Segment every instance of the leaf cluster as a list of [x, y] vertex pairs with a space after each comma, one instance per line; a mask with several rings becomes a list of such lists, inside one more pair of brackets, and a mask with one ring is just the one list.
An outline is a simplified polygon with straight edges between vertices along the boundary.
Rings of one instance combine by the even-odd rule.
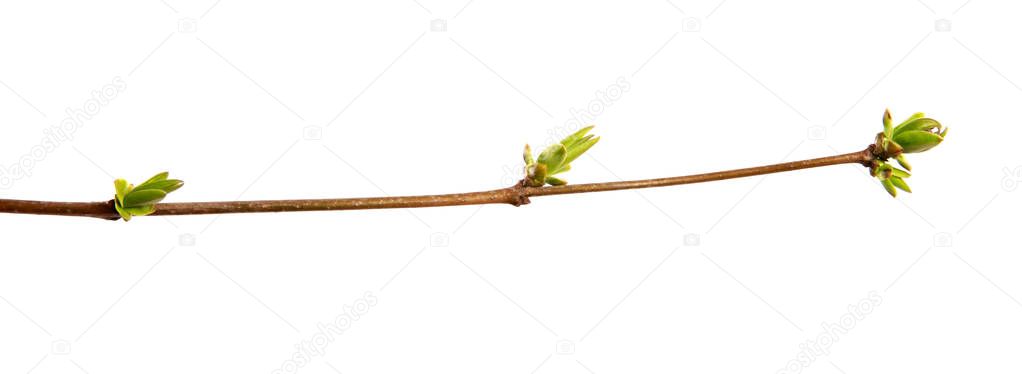
[[[874, 160], [870, 169], [871, 175], [879, 179], [882, 185], [891, 196], [895, 197], [899, 189], [906, 192], [912, 192], [904, 179], [910, 177], [911, 166], [905, 158], [905, 154], [924, 152], [937, 146], [943, 141], [947, 133], [948, 129], [935, 120], [925, 117], [924, 113], [916, 113], [896, 126], [892, 125], [892, 119], [889, 111], [885, 111], [883, 118], [884, 130], [877, 134], [874, 146], [875, 153], [880, 157]], [[903, 169], [899, 169], [888, 162], [888, 158], [894, 158]]]
[[565, 185], [566, 181], [556, 176], [571, 169], [571, 162], [578, 158], [598, 142], [601, 138], [587, 133], [592, 130], [594, 126], [588, 126], [566, 137], [558, 143], [549, 146], [541, 152], [537, 158], [533, 159], [531, 148], [527, 143], [524, 150], [523, 157], [525, 164], [525, 185], [532, 187], [541, 187], [548, 184], [554, 186]]
[[168, 179], [169, 173], [163, 172], [154, 176], [137, 186], [130, 184], [125, 179], [118, 179], [114, 181], [115, 193], [115, 209], [125, 221], [130, 221], [131, 217], [148, 215], [155, 212], [155, 205], [161, 201], [170, 193], [182, 187], [185, 182], [175, 179]]

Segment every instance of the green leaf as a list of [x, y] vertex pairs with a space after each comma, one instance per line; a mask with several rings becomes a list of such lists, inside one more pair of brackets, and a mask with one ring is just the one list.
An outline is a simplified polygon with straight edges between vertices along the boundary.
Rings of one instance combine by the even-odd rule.
[[890, 180], [891, 184], [895, 187], [904, 191], [907, 192], [911, 193], [912, 192], [908, 185], [907, 184], [902, 178], [897, 176], [894, 176], [890, 178]]
[[122, 208], [120, 203], [116, 201], [115, 205], [115, 209], [124, 221], [126, 222], [130, 221], [132, 215]]
[[154, 189], [148, 189], [146, 190], [135, 190], [130, 192], [124, 197], [122, 207], [125, 208], [136, 208], [155, 204], [162, 200], [166, 197], [167, 193], [162, 190]]
[[131, 185], [123, 179], [114, 180], [115, 193], [114, 208], [124, 221], [130, 221], [131, 217], [149, 215], [156, 211], [156, 204], [163, 200], [168, 194], [182, 187], [184, 182], [177, 179], [168, 179], [170, 173], [164, 172], [155, 175], [138, 186]]
[[919, 153], [930, 149], [938, 145], [943, 141], [943, 137], [939, 134], [925, 131], [908, 131], [895, 135], [894, 141], [901, 145], [904, 153]]
[[152, 189], [161, 190], [168, 194], [178, 189], [183, 186], [184, 182], [180, 180], [174, 179], [170, 179], [153, 182], [148, 182], [142, 185], [136, 186], [133, 191], [147, 190]]
[[169, 177], [169, 172], [162, 172], [155, 175], [149, 179], [142, 183], [142, 185], [154, 182], [165, 180]]
[[595, 137], [595, 135], [591, 134], [589, 134], [577, 140], [569, 146], [567, 147], [570, 149], [579, 145]]
[[558, 186], [567, 184], [568, 183], [564, 180], [551, 176], [547, 176], [545, 180], [546, 183], [551, 185], [554, 186]]
[[938, 121], [928, 118], [917, 118], [904, 122], [895, 128], [892, 137], [896, 137], [900, 134], [910, 131], [922, 131], [929, 132], [934, 129], [940, 129], [941, 125]]
[[563, 139], [560, 143], [566, 147], [568, 147], [577, 142], [581, 139], [591, 130], [595, 127], [591, 125], [583, 128], [568, 136]]
[[567, 148], [562, 144], [553, 144], [544, 150], [538, 157], [537, 162], [540, 164], [546, 165], [548, 171], [557, 171], [564, 162], [567, 152]]
[[884, 112], [883, 118], [884, 134], [888, 137], [893, 137], [893, 128], [891, 122], [892, 121], [891, 116], [889, 109]]
[[892, 197], [896, 197], [897, 193], [897, 191], [891, 180], [892, 179], [882, 179], [881, 182], [882, 185], [885, 189]]
[[906, 170], [911, 171], [911, 166], [907, 161], [903, 154], [899, 154], [896, 158], [896, 160], [900, 165], [906, 169]]
[[523, 155], [526, 165], [525, 169], [526, 173], [525, 184], [531, 187], [541, 187], [547, 184], [560, 185], [567, 183], [563, 180], [552, 176], [571, 170], [571, 163], [599, 141], [599, 137], [588, 134], [595, 126], [586, 126], [561, 140], [558, 144], [551, 145], [546, 148], [533, 160], [531, 154], [531, 150], [527, 144]]
[[900, 126], [902, 126], [917, 119], [919, 119], [925, 117], [925, 114], [921, 112], [916, 112], [909, 117], [905, 120], [897, 125], [895, 128], [896, 129]]
[[593, 146], [600, 140], [600, 137], [592, 137], [580, 142], [572, 147], [568, 152], [565, 159], [565, 164], [569, 164], [583, 154]]
[[893, 177], [906, 178], [911, 177], [910, 173], [904, 170], [896, 168], [892, 166], [890, 169], [892, 173], [891, 173]]
[[126, 180], [122, 179], [117, 179], [114, 181], [115, 191], [115, 197], [118, 202], [123, 202], [124, 197], [131, 189], [131, 187]]

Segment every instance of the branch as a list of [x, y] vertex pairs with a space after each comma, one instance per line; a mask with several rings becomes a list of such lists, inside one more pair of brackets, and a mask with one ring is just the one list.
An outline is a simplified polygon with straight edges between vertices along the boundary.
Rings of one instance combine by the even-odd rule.
[[[525, 178], [513, 186], [496, 190], [450, 194], [411, 196], [323, 199], [166, 203], [159, 203], [170, 193], [182, 187], [185, 182], [168, 178], [168, 172], [160, 173], [136, 186], [122, 179], [115, 180], [114, 200], [99, 202], [55, 202], [0, 199], [0, 213], [73, 216], [116, 220], [148, 215], [185, 215], [382, 209], [494, 204], [507, 204], [518, 206], [530, 203], [530, 197], [663, 187], [723, 180], [842, 164], [861, 164], [869, 169], [891, 196], [896, 196], [898, 190], [912, 192], [905, 181], [911, 168], [904, 155], [928, 150], [943, 142], [948, 128], [918, 112], [897, 126], [892, 125], [890, 113], [885, 111], [883, 119], [884, 130], [876, 135], [874, 143], [863, 150], [840, 155], [747, 168], [665, 178], [569, 185], [559, 175], [570, 170], [572, 162], [597, 143], [601, 139], [587, 133], [594, 127], [586, 127], [547, 147], [535, 159], [528, 144], [523, 152]], [[888, 162], [893, 157], [903, 169]]]
[[[284, 212], [384, 209], [494, 204], [524, 205], [530, 202], [530, 197], [663, 187], [723, 180], [842, 164], [861, 164], [868, 167], [876, 157], [872, 145], [864, 150], [840, 155], [740, 169], [666, 178], [540, 187], [527, 186], [524, 181], [508, 188], [486, 191], [452, 194], [409, 196], [321, 199], [204, 202], [168, 203], [155, 204], [154, 216]], [[122, 217], [115, 209], [115, 200], [99, 202], [55, 202], [0, 199], [0, 213], [72, 216], [117, 220]]]

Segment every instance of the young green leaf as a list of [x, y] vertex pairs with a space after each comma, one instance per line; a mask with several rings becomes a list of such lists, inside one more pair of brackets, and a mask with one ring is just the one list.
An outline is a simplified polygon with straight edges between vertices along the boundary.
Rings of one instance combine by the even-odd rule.
[[891, 184], [899, 189], [903, 190], [903, 191], [911, 193], [912, 192], [908, 185], [907, 184], [902, 178], [897, 176], [894, 176], [890, 178], [890, 180]]
[[897, 191], [891, 179], [887, 179], [882, 179], [881, 182], [882, 185], [885, 189], [892, 197], [896, 197], [897, 193]]
[[563, 180], [552, 176], [571, 170], [571, 163], [599, 141], [599, 137], [588, 134], [595, 126], [587, 126], [564, 138], [557, 144], [550, 145], [533, 161], [531, 155], [531, 150], [527, 145], [523, 155], [526, 164], [525, 169], [526, 176], [524, 180], [525, 185], [532, 187], [541, 187], [547, 184], [554, 185], [562, 185], [567, 183]]
[[909, 171], [911, 171], [912, 167], [911, 166], [907, 161], [904, 155], [905, 154], [898, 154], [900, 155], [896, 156], [896, 161], [904, 168]]
[[118, 202], [123, 202], [124, 197], [131, 189], [131, 187], [126, 180], [122, 179], [117, 179], [114, 181], [115, 191], [115, 197]]
[[565, 159], [565, 164], [569, 164], [571, 162], [575, 160], [597, 143], [600, 139], [600, 137], [592, 137], [580, 142], [572, 147], [568, 152]]
[[917, 153], [926, 151], [938, 145], [943, 141], [943, 137], [939, 134], [925, 131], [906, 131], [895, 135], [894, 141], [898, 143], [903, 148], [903, 152], [908, 153]]
[[908, 118], [900, 124], [898, 125], [901, 125], [917, 119], [925, 117], [925, 114], [922, 112], [918, 112], [914, 113]]
[[155, 175], [149, 179], [142, 183], [142, 185], [149, 183], [165, 180], [169, 177], [169, 172], [162, 172]]
[[162, 200], [166, 197], [167, 193], [162, 190], [154, 189], [148, 189], [146, 190], [135, 190], [130, 192], [124, 197], [122, 207], [125, 208], [136, 208], [155, 204]]
[[120, 202], [116, 202], [115, 205], [115, 209], [121, 217], [125, 222], [130, 221], [131, 217], [131, 214], [123, 208], [121, 206]]
[[135, 187], [133, 191], [147, 190], [152, 189], [161, 190], [168, 194], [178, 189], [184, 185], [183, 181], [174, 179], [169, 179], [153, 182], [149, 182]]
[[911, 176], [910, 173], [904, 170], [896, 168], [892, 166], [890, 169], [892, 173], [893, 176], [901, 178], [907, 178]]
[[124, 221], [129, 221], [132, 217], [152, 214], [156, 209], [155, 205], [164, 199], [170, 193], [182, 187], [185, 182], [175, 179], [169, 179], [169, 172], [163, 172], [155, 175], [138, 186], [133, 186], [123, 179], [118, 179], [114, 181], [115, 193], [114, 208]]
[[583, 128], [568, 136], [563, 139], [560, 143], [566, 147], [570, 147], [573, 144], [577, 142], [581, 139], [591, 130], [595, 127], [591, 125]]
[[888, 108], [884, 113], [883, 118], [883, 125], [884, 129], [883, 133], [889, 138], [893, 136], [893, 127], [891, 121], [892, 121], [891, 114]]
[[582, 143], [591, 139], [596, 136], [593, 134], [588, 134], [573, 142], [568, 148], [574, 147]]
[[564, 162], [567, 152], [566, 147], [562, 144], [553, 144], [544, 150], [539, 156], [537, 160], [538, 163], [546, 165], [548, 171], [557, 171]]
[[929, 118], [915, 118], [904, 122], [894, 129], [892, 137], [908, 131], [924, 131], [928, 132], [932, 130], [941, 128], [941, 124], [937, 121]]

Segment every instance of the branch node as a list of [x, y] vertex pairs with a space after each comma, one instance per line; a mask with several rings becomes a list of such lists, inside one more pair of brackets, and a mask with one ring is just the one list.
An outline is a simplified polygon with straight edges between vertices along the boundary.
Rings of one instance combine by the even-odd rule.
[[862, 159], [858, 162], [862, 165], [868, 168], [873, 167], [873, 160], [885, 160], [885, 158], [882, 151], [878, 150], [875, 144], [870, 144], [862, 153]]
[[528, 188], [526, 184], [526, 180], [524, 179], [517, 183], [513, 186], [509, 188], [509, 203], [514, 206], [518, 207], [522, 205], [526, 205], [531, 203], [528, 193]]

